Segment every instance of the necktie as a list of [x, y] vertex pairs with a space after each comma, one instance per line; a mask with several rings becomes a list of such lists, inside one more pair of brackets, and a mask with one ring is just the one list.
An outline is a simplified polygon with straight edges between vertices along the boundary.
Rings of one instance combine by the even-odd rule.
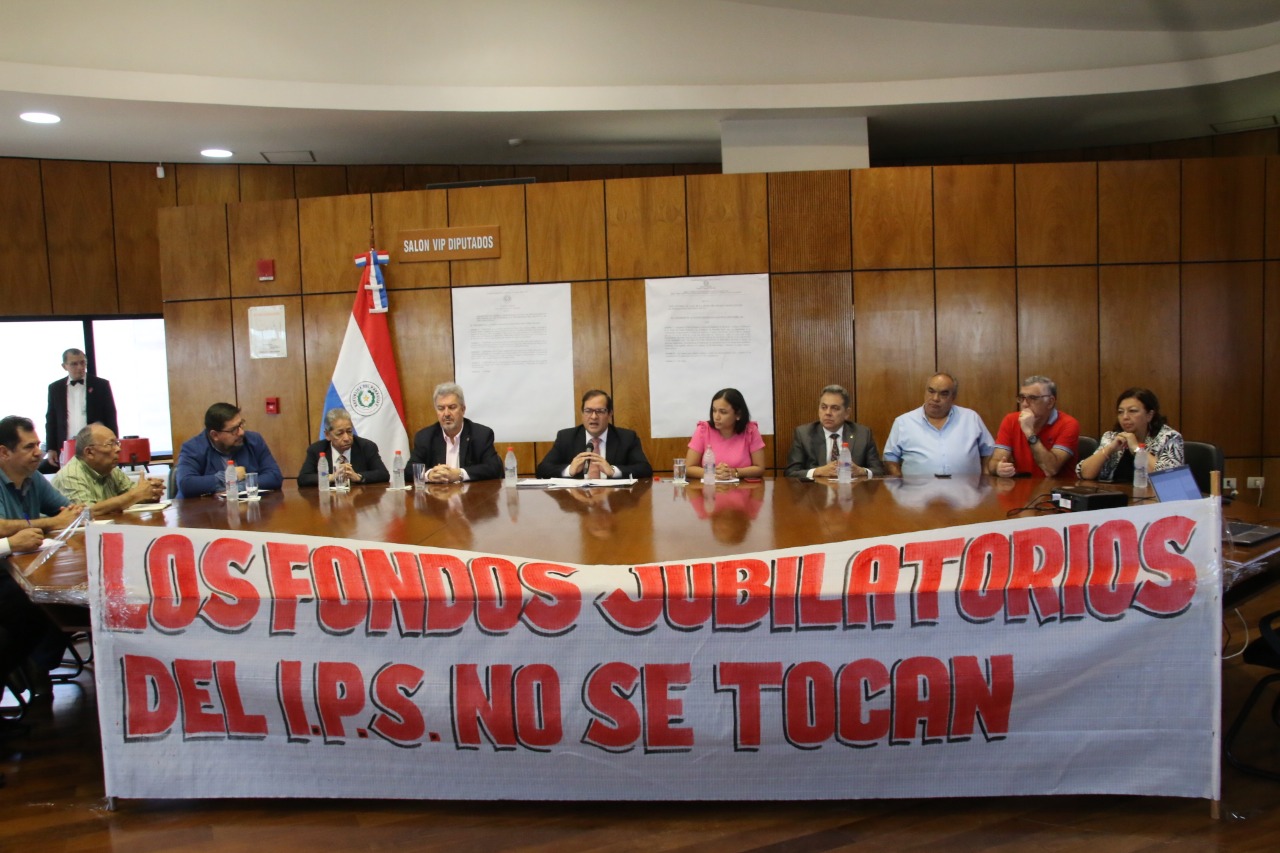
[[831, 439], [830, 462], [837, 462], [839, 458], [839, 453], [838, 434], [832, 434]]
[[344, 454], [340, 454], [337, 459], [337, 464], [340, 465], [346, 464], [347, 460]]
[[[594, 479], [598, 479], [602, 477], [602, 469], [599, 463], [593, 460], [589, 467], [589, 478]], [[600, 440], [598, 436], [591, 439], [593, 453], [600, 454]]]

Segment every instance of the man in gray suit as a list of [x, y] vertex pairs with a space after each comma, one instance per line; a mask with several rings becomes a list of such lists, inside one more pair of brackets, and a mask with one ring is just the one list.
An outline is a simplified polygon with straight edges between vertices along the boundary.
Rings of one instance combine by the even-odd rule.
[[850, 413], [850, 400], [848, 392], [840, 385], [829, 385], [822, 389], [819, 404], [819, 421], [795, 428], [787, 466], [785, 473], [787, 477], [810, 479], [817, 477], [836, 478], [838, 454], [841, 443], [848, 443], [853, 463], [853, 476], [857, 478], [885, 474], [870, 428], [846, 419]]

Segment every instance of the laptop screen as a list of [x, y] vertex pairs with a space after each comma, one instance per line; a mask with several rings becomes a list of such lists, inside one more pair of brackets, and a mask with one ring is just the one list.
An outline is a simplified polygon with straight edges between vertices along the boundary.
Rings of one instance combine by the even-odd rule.
[[1182, 500], [1200, 500], [1203, 496], [1189, 466], [1184, 465], [1173, 468], [1150, 473], [1150, 481], [1160, 501], [1167, 502]]

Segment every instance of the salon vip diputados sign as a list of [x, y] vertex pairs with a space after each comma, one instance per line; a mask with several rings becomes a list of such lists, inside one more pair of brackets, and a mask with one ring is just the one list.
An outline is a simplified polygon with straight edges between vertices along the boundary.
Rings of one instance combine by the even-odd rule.
[[400, 231], [393, 253], [398, 263], [471, 260], [497, 258], [501, 256], [500, 225], [492, 225]]
[[106, 794], [124, 797], [339, 797], [576, 799], [774, 799], [1114, 793], [1216, 798], [1220, 680], [1218, 510], [1209, 500], [977, 525], [794, 549], [642, 565], [587, 566], [497, 555], [264, 532], [91, 526], [87, 543]]

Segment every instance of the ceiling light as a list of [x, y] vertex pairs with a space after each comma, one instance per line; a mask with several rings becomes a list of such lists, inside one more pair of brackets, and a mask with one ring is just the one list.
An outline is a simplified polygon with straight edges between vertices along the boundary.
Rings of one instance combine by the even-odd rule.
[[233, 156], [233, 152], [229, 150], [216, 148], [208, 148], [210, 149], [205, 149], [200, 152], [202, 156], [221, 159], [225, 158], [229, 158]]
[[61, 118], [56, 114], [41, 112], [25, 112], [19, 115], [21, 119], [28, 122], [38, 124], [55, 124], [60, 122]]

